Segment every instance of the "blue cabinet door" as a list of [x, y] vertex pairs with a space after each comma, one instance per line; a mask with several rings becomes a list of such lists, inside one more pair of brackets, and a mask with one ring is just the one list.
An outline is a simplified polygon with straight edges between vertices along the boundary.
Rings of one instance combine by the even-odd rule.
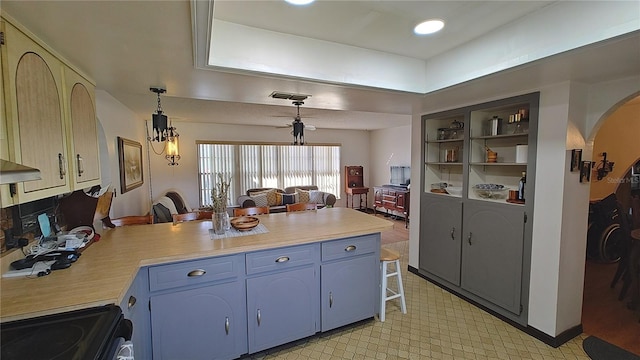
[[379, 296], [378, 292], [379, 268], [379, 262], [374, 252], [369, 255], [358, 257], [321, 265], [321, 329], [325, 331], [368, 318], [375, 316]]
[[247, 306], [249, 353], [253, 353], [315, 334], [318, 329], [318, 314], [319, 282], [314, 265], [301, 268], [247, 279]]
[[133, 282], [122, 301], [119, 307], [122, 309], [124, 317], [132, 321], [133, 325], [132, 341], [134, 345], [134, 350], [136, 358], [147, 359], [151, 359], [151, 342], [150, 315], [148, 303], [149, 297], [147, 281], [148, 281], [147, 268], [141, 268], [138, 272]]
[[228, 283], [220, 284], [154, 296], [151, 297], [151, 323], [153, 335], [153, 359], [188, 359], [192, 360], [203, 359], [234, 359], [247, 352], [247, 346], [244, 285], [239, 281]]

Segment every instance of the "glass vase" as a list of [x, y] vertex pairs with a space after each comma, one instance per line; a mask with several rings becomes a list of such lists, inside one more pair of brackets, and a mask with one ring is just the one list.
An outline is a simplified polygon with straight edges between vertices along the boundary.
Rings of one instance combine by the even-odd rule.
[[229, 216], [227, 212], [217, 212], [212, 214], [212, 223], [213, 229], [215, 234], [220, 235], [224, 234], [228, 230], [230, 229], [230, 225]]

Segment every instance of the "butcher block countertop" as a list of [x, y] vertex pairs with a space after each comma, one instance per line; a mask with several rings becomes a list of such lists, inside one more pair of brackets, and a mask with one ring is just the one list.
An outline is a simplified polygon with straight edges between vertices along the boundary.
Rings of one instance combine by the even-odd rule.
[[[119, 304], [130, 286], [139, 268], [152, 265], [303, 244], [380, 232], [393, 228], [392, 222], [348, 208], [326, 208], [321, 210], [263, 215], [256, 216], [267, 229], [268, 233], [212, 240], [209, 234], [212, 225], [210, 220], [183, 222], [175, 225], [168, 223], [128, 226], [99, 231], [102, 239], [91, 244], [70, 268], [54, 271], [49, 275], [41, 277], [2, 278], [0, 285], [0, 321], [4, 322], [109, 304]], [[3, 260], [2, 271], [6, 271], [10, 265]]]

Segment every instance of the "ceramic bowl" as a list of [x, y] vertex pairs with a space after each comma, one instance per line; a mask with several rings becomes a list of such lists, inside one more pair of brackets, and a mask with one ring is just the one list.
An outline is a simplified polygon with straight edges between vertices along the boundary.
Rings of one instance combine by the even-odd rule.
[[444, 190], [451, 195], [455, 196], [460, 197], [462, 193], [462, 187], [459, 187], [449, 186]]
[[255, 217], [247, 216], [242, 216], [240, 217], [236, 217], [230, 220], [231, 226], [239, 231], [247, 231], [251, 230], [256, 227], [259, 223], [259, 219]]

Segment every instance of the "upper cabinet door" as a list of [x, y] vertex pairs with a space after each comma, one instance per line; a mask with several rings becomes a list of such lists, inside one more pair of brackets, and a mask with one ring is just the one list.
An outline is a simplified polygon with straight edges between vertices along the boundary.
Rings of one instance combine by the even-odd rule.
[[[9, 84], [6, 95], [13, 100], [7, 110], [10, 114], [11, 136], [15, 139], [13, 148], [15, 160], [21, 164], [40, 169], [42, 179], [19, 184], [19, 188], [25, 194], [43, 190], [52, 194], [60, 193], [71, 189], [67, 180], [66, 145], [62, 101], [62, 63], [41, 47], [11, 26], [6, 26], [7, 56]], [[25, 200], [33, 200], [27, 195]], [[35, 195], [33, 199], [42, 197]]]
[[100, 174], [99, 153], [97, 139], [97, 123], [95, 110], [94, 93], [94, 89], [92, 85], [79, 75], [71, 70], [65, 69], [65, 88], [68, 99], [67, 103], [69, 107], [70, 125], [71, 134], [70, 139], [71, 145], [69, 153], [70, 159], [69, 163], [73, 174], [74, 188], [79, 188], [92, 186], [100, 183]]

